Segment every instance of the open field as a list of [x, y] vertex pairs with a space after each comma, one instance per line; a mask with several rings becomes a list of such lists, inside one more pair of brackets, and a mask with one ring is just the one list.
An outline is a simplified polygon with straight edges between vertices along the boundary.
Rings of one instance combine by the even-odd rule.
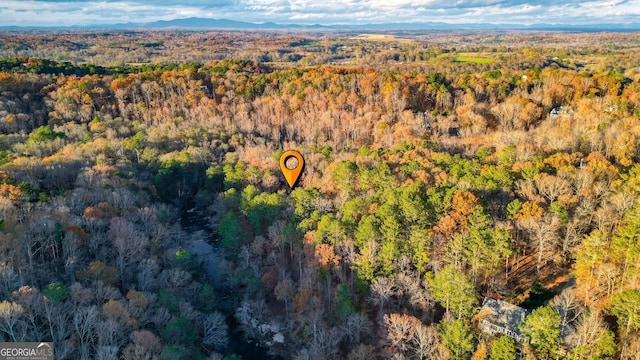
[[489, 58], [483, 57], [474, 56], [471, 54], [464, 54], [466, 55], [459, 54], [461, 55], [455, 57], [454, 61], [457, 62], [471, 62], [479, 64], [486, 64], [494, 62], [494, 60]]
[[385, 34], [361, 34], [350, 39], [357, 40], [377, 41], [386, 42], [410, 42], [414, 40], [404, 38], [396, 37], [395, 35]]

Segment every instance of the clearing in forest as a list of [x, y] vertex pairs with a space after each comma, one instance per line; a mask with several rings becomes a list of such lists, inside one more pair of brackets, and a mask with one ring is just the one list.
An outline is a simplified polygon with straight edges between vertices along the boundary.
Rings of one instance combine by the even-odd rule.
[[393, 35], [385, 34], [361, 34], [352, 38], [352, 39], [357, 40], [380, 41], [392, 41], [405, 42], [409, 42], [412, 40], [403, 38], [399, 38]]

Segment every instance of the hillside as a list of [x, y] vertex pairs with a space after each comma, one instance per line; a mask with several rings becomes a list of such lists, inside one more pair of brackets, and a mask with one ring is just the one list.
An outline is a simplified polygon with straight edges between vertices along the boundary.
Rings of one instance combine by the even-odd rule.
[[[0, 300], [0, 341], [54, 341], [56, 359], [227, 359], [267, 357], [288, 359], [385, 358], [438, 359], [514, 359], [516, 344], [512, 339], [481, 333], [476, 315], [485, 296], [506, 301], [530, 310], [520, 329], [531, 342], [520, 349], [528, 358], [629, 359], [639, 353], [640, 197], [640, 58], [638, 33], [510, 33], [480, 32], [367, 34], [114, 31], [52, 34], [7, 32], [0, 39]], [[290, 190], [279, 170], [279, 156], [290, 148], [305, 156], [305, 169], [297, 187]]]

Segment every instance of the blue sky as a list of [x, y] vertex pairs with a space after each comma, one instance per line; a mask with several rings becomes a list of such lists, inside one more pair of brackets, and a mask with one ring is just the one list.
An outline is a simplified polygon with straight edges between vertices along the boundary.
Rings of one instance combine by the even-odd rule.
[[479, 23], [525, 24], [545, 23], [590, 25], [608, 23], [620, 24], [627, 23], [640, 23], [640, 0], [600, 0], [588, 1], [566, 0], [417, 0], [120, 0], [1, 0], [0, 5], [0, 25], [51, 26], [144, 22], [190, 17], [224, 18], [241, 21], [310, 24], [320, 23], [320, 25], [395, 22], [416, 22]]

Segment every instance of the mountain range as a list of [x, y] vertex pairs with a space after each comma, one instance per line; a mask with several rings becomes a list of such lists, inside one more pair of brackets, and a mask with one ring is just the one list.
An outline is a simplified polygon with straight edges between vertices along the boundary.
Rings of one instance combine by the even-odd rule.
[[[258, 23], [221, 19], [192, 17], [178, 19], [141, 23], [98, 24], [94, 25], [55, 27], [47, 27], [58, 29], [118, 29], [122, 30], [139, 29], [210, 29], [233, 30], [334, 30], [355, 30], [359, 31], [370, 30], [410, 31], [431, 30], [513, 30], [568, 31], [640, 31], [640, 23], [628, 23], [584, 24], [579, 25], [565, 24], [550, 24], [542, 23], [529, 25], [511, 24], [477, 23], [455, 24], [440, 22], [381, 23], [360, 24], [352, 25], [343, 24], [337, 25], [325, 25], [315, 24], [311, 25], [295, 24], [279, 24], [271, 22]], [[44, 29], [44, 27], [5, 26], [0, 29]]]

